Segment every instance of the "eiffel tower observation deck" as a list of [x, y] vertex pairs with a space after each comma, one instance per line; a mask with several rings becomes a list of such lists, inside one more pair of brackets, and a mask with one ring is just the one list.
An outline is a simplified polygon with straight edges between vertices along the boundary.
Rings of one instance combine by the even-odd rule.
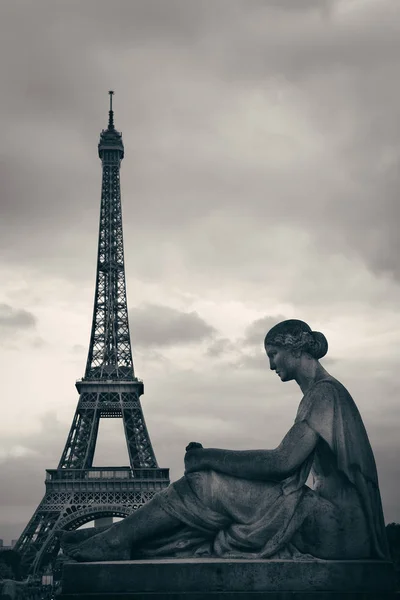
[[[19, 539], [15, 548], [22, 556], [22, 566], [25, 573], [38, 573], [54, 562], [59, 550], [59, 540], [54, 534], [59, 529], [73, 530], [92, 520], [104, 517], [125, 517], [151, 499], [156, 493], [169, 485], [169, 468], [159, 468], [146, 426], [140, 400], [144, 390], [142, 381], [135, 377], [129, 328], [126, 289], [120, 187], [120, 163], [124, 156], [122, 134], [115, 129], [112, 102], [113, 91], [109, 91], [110, 103], [108, 129], [101, 131], [98, 151], [102, 164], [102, 183], [96, 283], [91, 334], [85, 374], [76, 384], [79, 400], [64, 450], [57, 468], [46, 470], [45, 495]], [[122, 418], [129, 457], [130, 466], [93, 467], [100, 418]]]

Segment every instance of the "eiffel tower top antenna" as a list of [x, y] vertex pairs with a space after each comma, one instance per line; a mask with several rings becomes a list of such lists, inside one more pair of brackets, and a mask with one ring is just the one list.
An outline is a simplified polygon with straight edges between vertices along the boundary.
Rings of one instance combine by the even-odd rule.
[[114, 130], [114, 124], [113, 117], [114, 115], [112, 105], [112, 98], [114, 94], [114, 91], [112, 90], [108, 91], [110, 99], [109, 118], [108, 129], [112, 130], [113, 128]]

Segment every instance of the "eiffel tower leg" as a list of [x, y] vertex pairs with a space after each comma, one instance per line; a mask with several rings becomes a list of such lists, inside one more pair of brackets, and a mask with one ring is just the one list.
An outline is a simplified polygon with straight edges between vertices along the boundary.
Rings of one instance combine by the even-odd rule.
[[97, 409], [88, 409], [82, 410], [77, 408], [64, 451], [59, 464], [59, 468], [75, 468], [80, 469], [89, 468], [92, 466], [99, 425], [99, 417]]
[[138, 408], [134, 408], [122, 409], [122, 413], [126, 439], [130, 461], [131, 468], [157, 468], [158, 466], [147, 429], [142, 410], [140, 406], [140, 402], [138, 399]]
[[58, 554], [59, 544], [53, 535], [56, 523], [59, 520], [60, 514], [58, 510], [49, 510], [45, 507], [48, 503], [47, 493], [39, 505], [20, 537], [14, 549], [22, 555], [21, 568], [24, 574], [33, 573], [33, 568], [39, 557], [41, 562], [44, 557], [44, 550], [53, 537], [54, 542], [52, 550], [53, 556]]

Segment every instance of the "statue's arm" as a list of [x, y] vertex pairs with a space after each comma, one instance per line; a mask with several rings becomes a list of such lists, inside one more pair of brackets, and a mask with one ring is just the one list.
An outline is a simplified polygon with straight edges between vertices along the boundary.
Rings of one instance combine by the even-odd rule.
[[207, 469], [211, 469], [223, 473], [241, 478], [253, 480], [282, 480], [294, 472], [306, 460], [317, 444], [319, 435], [303, 421], [294, 424], [276, 449], [268, 450], [250, 450], [240, 451], [209, 448], [195, 448], [188, 451], [185, 458], [186, 473]]

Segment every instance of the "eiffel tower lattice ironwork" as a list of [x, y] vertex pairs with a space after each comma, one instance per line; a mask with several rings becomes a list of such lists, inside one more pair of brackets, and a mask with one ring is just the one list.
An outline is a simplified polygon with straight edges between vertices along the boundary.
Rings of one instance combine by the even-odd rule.
[[[143, 393], [143, 382], [135, 377], [130, 338], [126, 292], [120, 187], [120, 164], [124, 154], [122, 135], [114, 127], [112, 100], [111, 90], [108, 128], [101, 132], [98, 150], [102, 163], [102, 186], [95, 298], [90, 343], [84, 378], [75, 383], [80, 396], [66, 444], [57, 468], [46, 470], [46, 493], [14, 548], [21, 553], [23, 570], [32, 573], [39, 572], [56, 558], [60, 543], [54, 533], [58, 529], [72, 530], [96, 518], [108, 516], [125, 517], [152, 498], [154, 494], [169, 485], [169, 469], [158, 467], [141, 408], [140, 397]], [[100, 418], [122, 418], [124, 427], [130, 463], [129, 467], [93, 467], [93, 463]]]

